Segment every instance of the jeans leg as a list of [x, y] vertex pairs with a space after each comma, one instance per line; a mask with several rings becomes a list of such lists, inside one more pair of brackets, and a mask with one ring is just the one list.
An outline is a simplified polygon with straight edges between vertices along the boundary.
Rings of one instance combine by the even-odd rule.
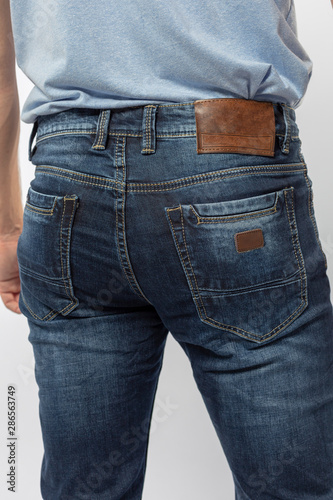
[[303, 245], [308, 284], [308, 306], [300, 321], [296, 320], [286, 334], [262, 345], [221, 332], [212, 342], [213, 328], [198, 327], [192, 334], [192, 341], [187, 342], [183, 339], [180, 343], [190, 360], [197, 385], [201, 393], [231, 469], [235, 482], [236, 500], [331, 500], [333, 495], [333, 322], [328, 281], [321, 257], [316, 264], [313, 260], [318, 253], [313, 251], [310, 235], [311, 227], [305, 216], [299, 224], [300, 237], [309, 242], [309, 248]]
[[29, 339], [34, 349], [36, 381], [39, 387], [39, 408], [44, 446], [41, 477], [41, 489], [43, 498], [47, 500], [83, 499], [96, 500], [141, 500], [145, 472], [148, 435], [154, 398], [161, 366], [166, 335], [165, 329], [154, 311], [148, 308], [141, 311], [120, 311], [115, 314], [89, 318], [81, 319], [48, 322], [47, 330], [38, 324], [30, 322], [30, 332]]
[[[294, 331], [294, 338], [289, 341], [284, 340], [286, 351], [281, 349], [278, 340], [274, 348], [255, 351], [244, 349], [236, 342], [224, 349], [211, 351], [192, 345], [185, 345], [192, 364], [194, 375], [234, 476], [237, 500], [263, 500], [314, 499], [329, 500], [333, 498], [332, 429], [333, 416], [332, 359], [332, 343], [330, 329], [331, 320], [327, 317], [308, 325], [304, 331]], [[321, 338], [321, 345], [314, 348], [308, 340], [315, 335]]]

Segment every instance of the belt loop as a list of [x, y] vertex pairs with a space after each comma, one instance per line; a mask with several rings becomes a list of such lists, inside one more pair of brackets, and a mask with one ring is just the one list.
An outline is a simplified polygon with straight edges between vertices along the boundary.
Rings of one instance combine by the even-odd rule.
[[28, 150], [28, 157], [29, 161], [31, 161], [33, 155], [36, 150], [36, 146], [35, 144], [32, 150], [32, 143], [35, 136], [37, 132], [38, 126], [38, 120], [37, 118], [34, 122], [30, 136]]
[[285, 127], [285, 134], [283, 143], [281, 149], [282, 153], [287, 154], [289, 154], [289, 150], [291, 135], [291, 128], [289, 112], [288, 106], [284, 105], [286, 104], [281, 103], [282, 108], [283, 112]]
[[155, 153], [156, 147], [156, 116], [158, 105], [146, 105], [143, 109], [142, 129], [143, 133], [142, 143], [142, 147], [141, 154], [151, 154]]
[[95, 138], [94, 142], [91, 149], [104, 150], [107, 144], [109, 125], [111, 117], [111, 112], [110, 108], [105, 110], [100, 110]]

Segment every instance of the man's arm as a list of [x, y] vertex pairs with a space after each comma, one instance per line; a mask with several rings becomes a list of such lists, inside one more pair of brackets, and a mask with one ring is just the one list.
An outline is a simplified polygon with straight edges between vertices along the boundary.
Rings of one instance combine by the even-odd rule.
[[9, 0], [0, 0], [0, 295], [6, 307], [15, 312], [19, 312], [18, 301], [20, 287], [16, 251], [18, 237], [22, 230], [23, 211], [21, 197], [20, 177], [18, 161], [18, 148], [20, 132], [20, 111], [15, 69], [15, 53], [12, 32]]
[[19, 179], [18, 156], [18, 147], [20, 127], [19, 102], [15, 71], [15, 55], [12, 35], [9, 4], [9, 0], [0, 0], [0, 239], [14, 232], [20, 232], [22, 224], [21, 218], [22, 212], [21, 193]]

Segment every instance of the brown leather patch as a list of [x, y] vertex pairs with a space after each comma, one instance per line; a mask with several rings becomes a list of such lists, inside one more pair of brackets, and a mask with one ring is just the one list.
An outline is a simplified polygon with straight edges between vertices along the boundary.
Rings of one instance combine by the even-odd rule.
[[264, 246], [264, 241], [262, 229], [258, 228], [260, 229], [251, 230], [238, 233], [235, 234], [235, 243], [237, 252], [241, 253], [242, 252], [246, 252], [255, 249], [260, 248]]
[[275, 119], [273, 103], [269, 102], [264, 102], [242, 99], [213, 99], [199, 100], [194, 102], [196, 125], [197, 151], [199, 154], [206, 153], [235, 153], [266, 156], [274, 156], [275, 138]]

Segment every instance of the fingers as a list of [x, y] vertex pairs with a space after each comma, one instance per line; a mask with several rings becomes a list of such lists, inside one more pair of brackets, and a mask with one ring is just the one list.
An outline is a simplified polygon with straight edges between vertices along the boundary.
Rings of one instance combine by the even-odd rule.
[[21, 312], [18, 304], [19, 300], [19, 291], [18, 293], [6, 292], [0, 294], [2, 300], [6, 308], [7, 308], [13, 312], [18, 313], [16, 314], [21, 314]]

